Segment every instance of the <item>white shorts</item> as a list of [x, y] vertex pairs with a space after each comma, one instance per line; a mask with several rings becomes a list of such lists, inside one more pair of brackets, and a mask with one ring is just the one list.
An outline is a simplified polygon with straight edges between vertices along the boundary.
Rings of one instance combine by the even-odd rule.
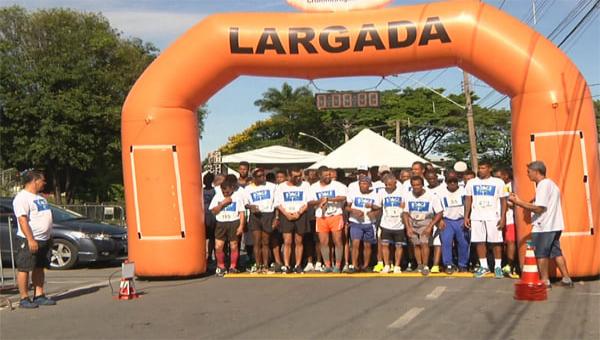
[[[433, 238], [433, 246], [441, 246], [441, 241], [440, 234], [441, 236], [441, 231], [439, 231], [438, 235]], [[438, 227], [436, 226], [433, 227], [432, 235], [436, 235], [436, 234], [438, 231]]]
[[492, 220], [471, 220], [471, 243], [479, 243], [483, 242], [492, 243], [502, 243], [503, 241], [502, 230], [498, 229], [497, 225], [499, 221], [500, 220], [496, 219]]

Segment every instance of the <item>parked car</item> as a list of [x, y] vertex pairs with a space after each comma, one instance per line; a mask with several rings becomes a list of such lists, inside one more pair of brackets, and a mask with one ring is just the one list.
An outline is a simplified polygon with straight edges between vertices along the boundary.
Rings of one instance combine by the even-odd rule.
[[[52, 247], [51, 268], [61, 270], [71, 268], [77, 264], [124, 259], [127, 257], [127, 230], [123, 227], [93, 221], [75, 212], [50, 204], [53, 218], [53, 229], [52, 233], [53, 243]], [[12, 198], [0, 198], [0, 245], [2, 261], [10, 263], [9, 219], [12, 229], [13, 247], [16, 248], [17, 221], [13, 211]]]

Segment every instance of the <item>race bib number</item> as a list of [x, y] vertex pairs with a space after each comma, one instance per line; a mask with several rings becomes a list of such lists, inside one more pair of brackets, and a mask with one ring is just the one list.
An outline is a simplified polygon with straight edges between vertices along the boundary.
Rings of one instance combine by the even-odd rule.
[[445, 197], [444, 200], [444, 206], [449, 208], [454, 207], [458, 207], [463, 206], [463, 197], [461, 196], [457, 196], [453, 197]]
[[412, 212], [410, 215], [414, 220], [419, 221], [425, 220], [427, 218], [427, 214], [426, 213], [416, 212]]
[[477, 199], [477, 206], [481, 208], [487, 208], [494, 207], [495, 205], [495, 201], [493, 198], [489, 197], [482, 197]]
[[402, 213], [402, 209], [400, 207], [392, 206], [387, 206], [389, 207], [384, 207], [384, 209], [386, 216], [393, 217], [400, 217]]
[[331, 216], [335, 214], [337, 210], [337, 206], [336, 204], [332, 202], [327, 202], [324, 208], [324, 212], [325, 216]]

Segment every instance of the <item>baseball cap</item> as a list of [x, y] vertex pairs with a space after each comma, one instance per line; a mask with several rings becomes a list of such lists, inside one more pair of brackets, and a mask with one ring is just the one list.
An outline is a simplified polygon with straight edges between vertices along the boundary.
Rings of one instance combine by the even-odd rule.
[[468, 168], [466, 163], [462, 161], [459, 161], [455, 163], [453, 167], [455, 171], [459, 172], [463, 172], [467, 170]]
[[358, 165], [357, 168], [358, 171], [368, 171], [369, 169], [368, 165], [362, 164], [360, 165]]
[[381, 173], [385, 172], [386, 171], [390, 172], [391, 170], [391, 168], [387, 165], [380, 165], [378, 168], [378, 172]]
[[253, 176], [254, 175], [258, 172], [265, 172], [263, 168], [257, 167], [259, 168], [255, 168], [252, 172]]

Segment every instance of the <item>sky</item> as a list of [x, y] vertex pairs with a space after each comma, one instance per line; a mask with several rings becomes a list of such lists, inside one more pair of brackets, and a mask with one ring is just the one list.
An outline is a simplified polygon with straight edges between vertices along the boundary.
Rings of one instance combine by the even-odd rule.
[[[163, 51], [186, 31], [204, 18], [214, 13], [235, 12], [299, 12], [281, 0], [246, 0], [242, 1], [222, 0], [103, 0], [0, 0], [0, 6], [19, 5], [31, 10], [56, 7], [70, 8], [81, 11], [100, 13], [108, 19], [113, 27], [119, 30], [126, 37], [136, 37], [153, 44]], [[407, 86], [417, 87], [424, 83], [433, 88], [446, 88], [446, 94], [461, 92], [462, 71], [456, 67], [448, 69], [410, 73], [399, 77], [392, 77], [380, 83], [380, 77], [359, 77], [316, 79], [311, 83], [302, 79], [252, 77], [241, 76], [215, 94], [207, 103], [209, 114], [205, 122], [205, 129], [201, 143], [201, 157], [227, 143], [227, 138], [242, 131], [256, 121], [268, 118], [269, 113], [260, 113], [253, 101], [262, 98], [263, 93], [272, 87], [280, 89], [285, 81], [295, 87], [307, 85], [315, 92], [330, 90], [360, 90], [375, 87], [379, 90], [400, 89]], [[500, 7], [547, 37], [577, 4], [590, 2], [590, 0], [484, 0], [489, 4]], [[572, 37], [562, 48], [578, 67], [590, 85], [594, 99], [600, 98], [600, 21], [597, 8], [594, 12], [593, 21], [589, 22], [584, 31]], [[474, 91], [480, 98], [479, 105], [488, 107], [497, 103], [503, 96], [481, 81], [473, 77], [471, 82]], [[417, 0], [394, 0], [388, 7], [429, 2]], [[558, 44], [579, 20], [574, 20], [554, 42]], [[507, 108], [510, 101], [506, 99], [496, 106]], [[533, 17], [533, 4], [535, 4], [535, 23]], [[576, 19], [582, 18], [584, 11]]]

